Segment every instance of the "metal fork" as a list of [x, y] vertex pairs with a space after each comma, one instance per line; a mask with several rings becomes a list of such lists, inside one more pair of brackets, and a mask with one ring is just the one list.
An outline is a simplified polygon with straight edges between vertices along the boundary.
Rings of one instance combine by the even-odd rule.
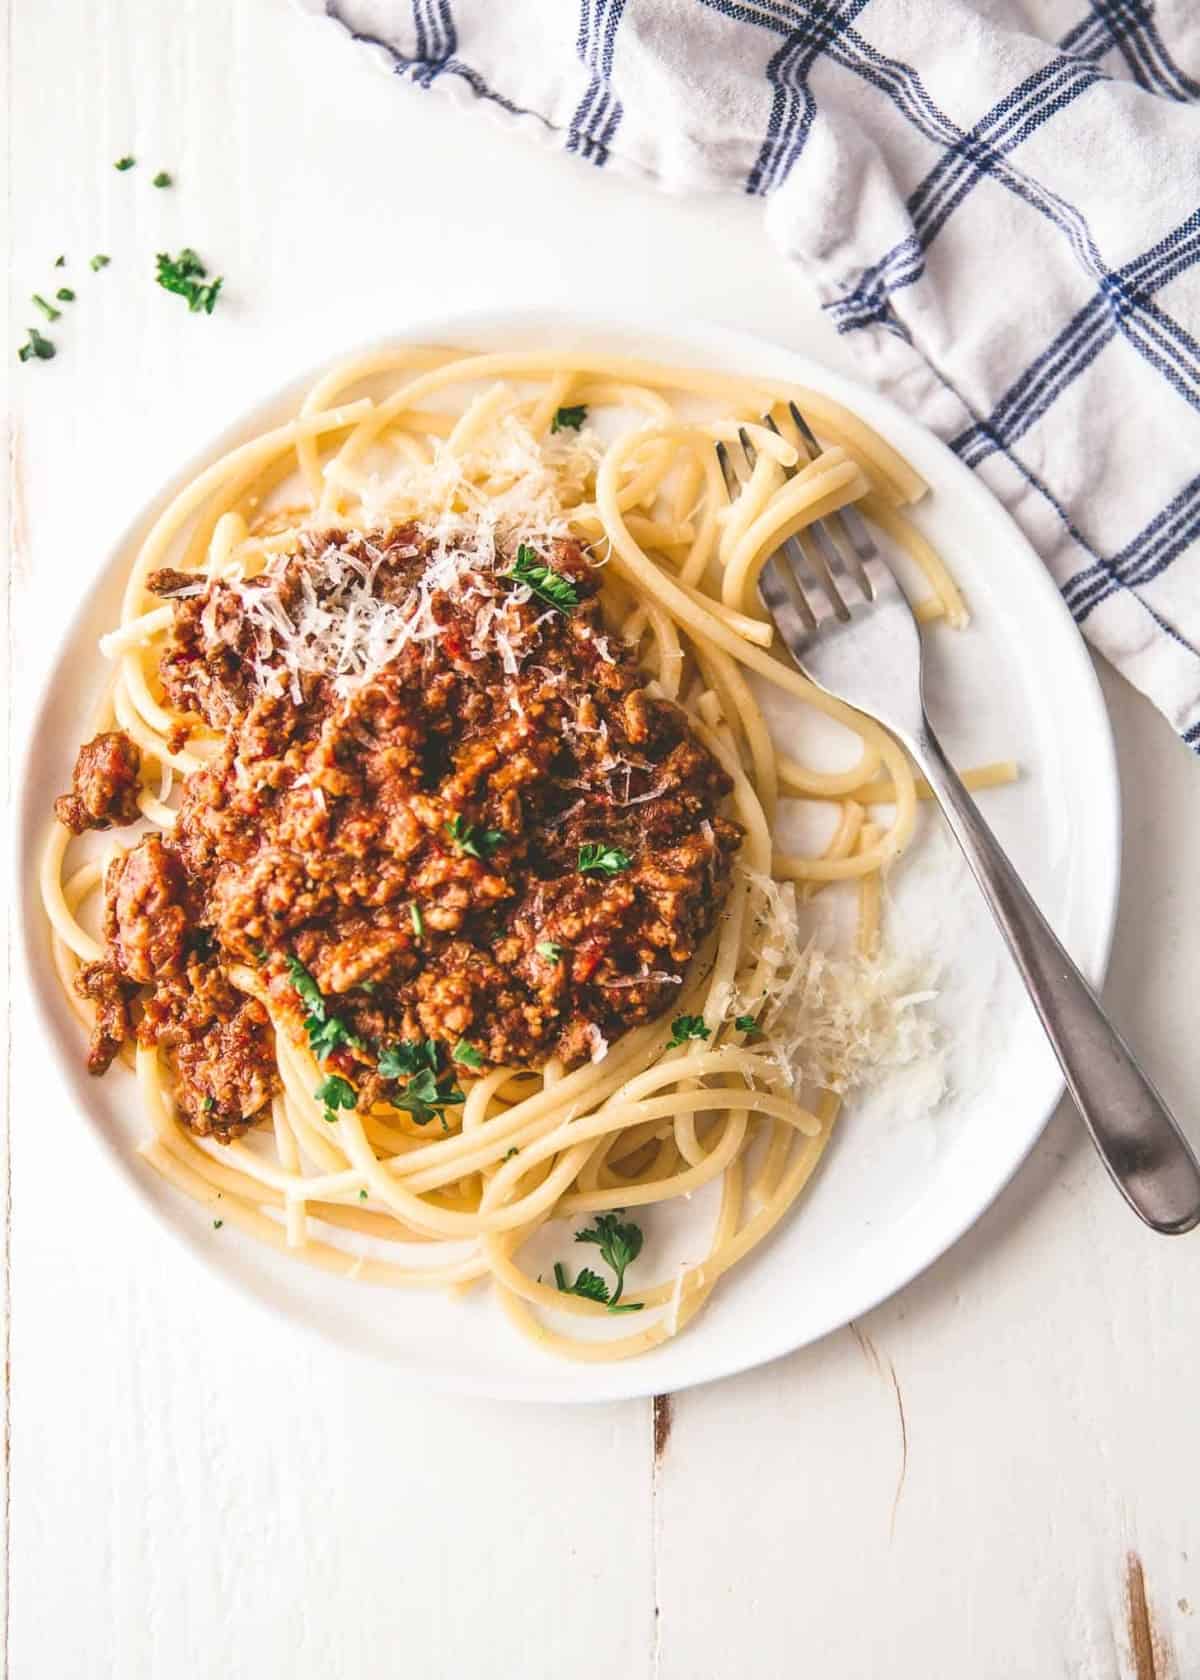
[[[1164, 1103], [1103, 1011], [1095, 995], [1048, 925], [944, 753], [925, 712], [920, 631], [908, 601], [874, 543], [862, 515], [847, 509], [808, 528], [805, 543], [793, 536], [768, 560], [760, 575], [758, 590], [782, 640], [802, 672], [819, 687], [880, 723], [903, 744], [930, 786], [1008, 945], [1065, 1076], [1065, 1081], [1109, 1173], [1131, 1207], [1156, 1231], [1176, 1235], [1200, 1224], [1200, 1165]], [[716, 445], [731, 500], [742, 484], [727, 447]], [[790, 414], [812, 459], [821, 447], [794, 403]], [[738, 433], [747, 464], [753, 468], [756, 451], [744, 426]], [[763, 423], [778, 431], [769, 415]]]

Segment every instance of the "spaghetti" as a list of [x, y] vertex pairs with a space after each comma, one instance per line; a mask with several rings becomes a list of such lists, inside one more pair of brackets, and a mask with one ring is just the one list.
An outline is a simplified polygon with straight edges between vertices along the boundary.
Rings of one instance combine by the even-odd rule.
[[[469, 596], [479, 641], [453, 657], [499, 660], [515, 685], [558, 637], [582, 637], [627, 706], [682, 719], [657, 757], [624, 761], [623, 806], [662, 797], [661, 786], [631, 795], [630, 775], [660, 770], [669, 747], [692, 767], [682, 792], [704, 861], [670, 901], [693, 894], [672, 933], [675, 967], [613, 978], [611, 1040], [587, 1020], [539, 1052], [501, 1056], [496, 1035], [385, 1050], [334, 1012], [347, 990], [370, 1021], [377, 986], [348, 977], [320, 986], [294, 954], [222, 931], [219, 978], [270, 1066], [247, 1121], [206, 1128], [188, 1091], [185, 1051], [169, 1033], [114, 1034], [107, 1050], [132, 1063], [151, 1134], [140, 1151], [152, 1168], [229, 1224], [308, 1265], [367, 1284], [465, 1289], [486, 1277], [515, 1326], [552, 1352], [590, 1361], [640, 1354], [688, 1325], [724, 1274], [763, 1241], [801, 1195], [828, 1144], [844, 1092], [878, 1065], [919, 1053], [928, 1039], [905, 998], [889, 1001], [880, 952], [880, 876], [911, 840], [920, 788], [902, 752], [880, 728], [811, 686], [778, 649], [754, 588], [761, 565], [785, 538], [853, 501], [910, 556], [929, 586], [920, 616], [964, 624], [964, 603], [936, 554], [900, 511], [926, 488], [910, 467], [860, 420], [820, 393], [611, 356], [524, 352], [471, 355], [404, 345], [331, 370], [312, 387], [296, 416], [211, 463], [158, 517], [131, 563], [119, 624], [101, 642], [115, 675], [95, 721], [115, 779], [151, 837], [197, 833], [197, 793], [239, 772], [202, 679], [219, 650], [245, 694], [306, 706], [317, 686], [346, 708], [409, 655], [415, 639], [447, 634], [435, 586]], [[148, 840], [138, 852], [109, 837], [105, 856], [71, 861], [72, 828], [89, 824], [85, 800], [49, 834], [41, 882], [58, 974], [81, 1020], [123, 1007], [101, 972], [119, 936], [123, 892], [144, 907], [167, 874]], [[518, 1263], [526, 1244], [550, 1219], [586, 1220], [647, 1209], [719, 1183], [719, 1206], [704, 1258], [655, 1284], [626, 1283], [621, 1299], [543, 1282]], [[850, 769], [822, 771], [776, 749], [758, 702], [764, 685], [833, 719], [859, 741]], [[840, 960], [816, 951], [800, 935], [803, 902], [837, 881], [857, 889], [856, 952]], [[780, 802], [799, 799], [836, 805], [838, 825], [819, 856], [779, 851], [773, 841]], [[464, 878], [478, 888], [505, 833], [441, 819]], [[757, 459], [731, 506], [713, 451], [747, 426]], [[595, 874], [628, 867], [628, 855], [598, 838], [586, 897], [606, 904]], [[809, 462], [786, 414], [797, 400], [828, 446]], [[119, 986], [150, 978], [156, 958], [152, 947], [123, 955]], [[510, 750], [531, 750], [532, 728], [516, 686]], [[388, 933], [397, 950], [436, 942], [414, 902], [411, 934]], [[403, 555], [405, 588], [386, 597], [383, 580], [395, 554]], [[169, 894], [145, 938], [170, 938]], [[106, 938], [89, 931], [108, 879]], [[978, 770], [979, 786], [1013, 778], [1011, 765]], [[561, 945], [539, 941], [547, 966], [562, 964]], [[207, 636], [204, 667], [184, 632]], [[886, 826], [868, 819], [868, 807], [892, 806]]]

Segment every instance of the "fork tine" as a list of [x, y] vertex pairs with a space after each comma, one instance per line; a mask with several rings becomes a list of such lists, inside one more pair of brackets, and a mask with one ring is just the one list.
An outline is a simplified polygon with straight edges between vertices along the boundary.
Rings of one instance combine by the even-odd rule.
[[[880, 558], [865, 521], [853, 508], [848, 507], [829, 515], [812, 527], [822, 548], [822, 554], [834, 577], [840, 579], [843, 592], [847, 591], [847, 580], [851, 580], [866, 601], [875, 601], [876, 588], [868, 562]], [[810, 460], [817, 460], [825, 451], [794, 400], [788, 400], [788, 410]], [[848, 567], [838, 546], [838, 538], [849, 552]], [[772, 417], [767, 417], [766, 423], [782, 436]]]
[[741, 488], [741, 484], [733, 465], [728, 448], [723, 442], [718, 441], [715, 447], [717, 458], [722, 471], [728, 495], [731, 502], [735, 499]]
[[788, 407], [789, 413], [812, 459], [819, 457], [823, 452], [822, 447], [794, 400], [789, 400]]

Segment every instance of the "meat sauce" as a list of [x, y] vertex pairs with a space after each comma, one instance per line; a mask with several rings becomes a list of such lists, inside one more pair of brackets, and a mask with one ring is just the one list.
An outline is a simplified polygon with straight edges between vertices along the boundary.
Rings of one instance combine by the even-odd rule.
[[[78, 987], [99, 1004], [89, 1066], [102, 1072], [130, 1028], [129, 999], [140, 995], [139, 1040], [163, 1046], [174, 1066], [182, 1118], [196, 1131], [229, 1139], [264, 1116], [278, 1079], [267, 1011], [228, 979], [236, 964], [254, 969], [300, 1040], [314, 985], [337, 1024], [324, 1065], [354, 1082], [360, 1106], [404, 1092], [404, 1079], [382, 1053], [390, 1046], [431, 1043], [436, 1067], [527, 1066], [598, 1059], [622, 1032], [671, 1008], [687, 966], [719, 915], [742, 830], [720, 814], [732, 783], [675, 705], [647, 693], [632, 651], [604, 632], [596, 570], [572, 541], [542, 545], [531, 584], [514, 579], [512, 555], [485, 566], [466, 552], [451, 556], [411, 525], [366, 538], [342, 531], [308, 535], [260, 581], [206, 584], [176, 571], [155, 574], [149, 587], [174, 603], [175, 627], [159, 673], [169, 704], [223, 733], [219, 757], [187, 778], [175, 831], [145, 836], [111, 867], [106, 884], [106, 960], [81, 972]], [[365, 577], [399, 651], [347, 679], [342, 655], [322, 669], [288, 651], [288, 628], [331, 622], [339, 580]], [[82, 748], [74, 798], [94, 826], [136, 815], [120, 773], [125, 754], [108, 735]], [[89, 764], [109, 766], [112, 793], [94, 792]], [[360, 597], [337, 633], [363, 634]]]

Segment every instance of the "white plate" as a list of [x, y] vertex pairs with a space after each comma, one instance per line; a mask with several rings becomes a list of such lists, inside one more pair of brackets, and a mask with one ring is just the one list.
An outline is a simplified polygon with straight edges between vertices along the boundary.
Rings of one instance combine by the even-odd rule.
[[[54, 980], [34, 878], [50, 791], [64, 786], [102, 670], [95, 638], [115, 620], [125, 554], [162, 502], [145, 512], [110, 559], [67, 635], [58, 668], [82, 677], [47, 691], [34, 726], [23, 813], [23, 892], [30, 963], [56, 1053], [65, 1060], [79, 1107], [114, 1163], [202, 1262], [294, 1321], [349, 1349], [374, 1354], [430, 1387], [508, 1398], [590, 1401], [676, 1390], [772, 1359], [840, 1327], [904, 1285], [950, 1246], [988, 1206], [1035, 1143], [1062, 1090], [1061, 1078], [998, 938], [939, 819], [931, 816], [890, 880], [889, 928], [900, 941], [942, 963], [940, 1008], [949, 1039], [950, 1093], [931, 1114], [902, 1079], [851, 1105], [805, 1198], [774, 1237], [724, 1280], [691, 1330], [637, 1361], [597, 1366], [565, 1363], [524, 1343], [482, 1289], [463, 1300], [349, 1285], [282, 1260], [228, 1228], [214, 1241], [211, 1217], [162, 1184], [133, 1153], [143, 1125], [131, 1081], [118, 1071], [98, 1082], [85, 1075], [80, 1031]], [[593, 321], [525, 310], [417, 323], [392, 338], [478, 347], [588, 345], [806, 383], [836, 396], [884, 434], [928, 480], [933, 491], [916, 516], [954, 568], [974, 615], [968, 631], [926, 633], [932, 716], [958, 764], [1017, 757], [1024, 773], [1018, 784], [983, 795], [985, 811], [1068, 949], [1096, 984], [1103, 978], [1114, 924], [1120, 859], [1119, 793], [1111, 735], [1097, 680], [1071, 618], [1038, 558], [1001, 507], [940, 442], [888, 401], [794, 354], [729, 330]], [[215, 455], [277, 421], [311, 380], [305, 377], [259, 405], [181, 474], [183, 483]], [[688, 1220], [708, 1225], [702, 1204], [677, 1219], [647, 1220], [647, 1276], [688, 1251]], [[810, 723], [802, 716], [788, 746], [803, 758]]]

